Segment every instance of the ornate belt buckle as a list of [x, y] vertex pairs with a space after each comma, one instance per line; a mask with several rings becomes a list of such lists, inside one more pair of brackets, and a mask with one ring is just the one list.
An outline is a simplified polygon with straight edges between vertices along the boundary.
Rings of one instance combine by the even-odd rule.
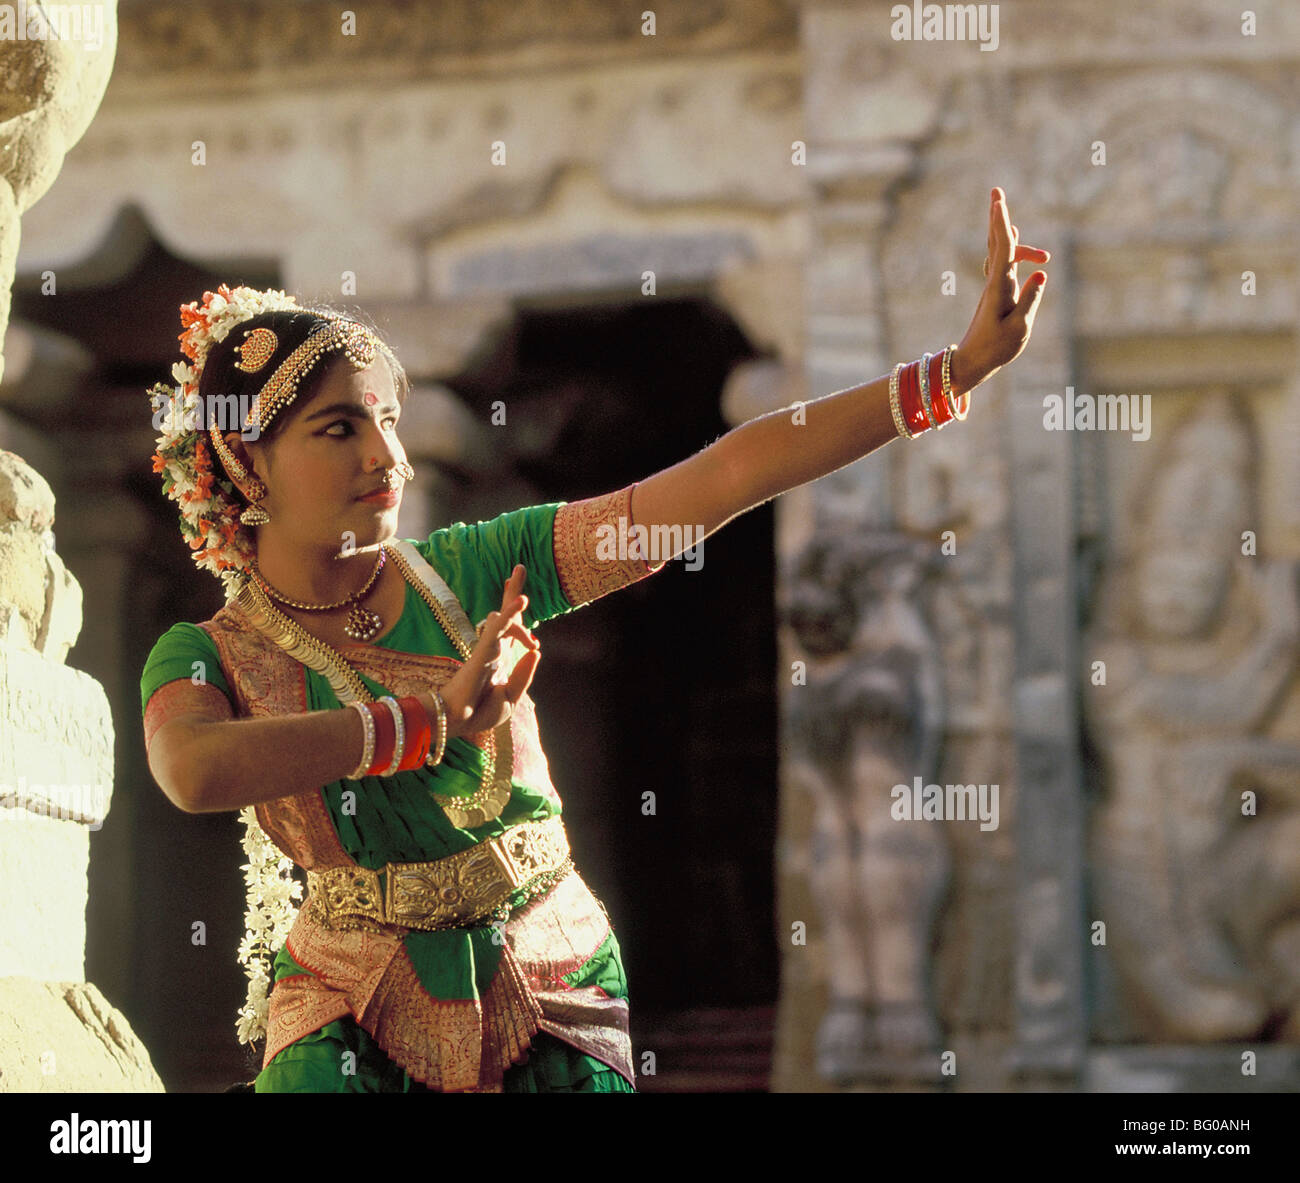
[[493, 907], [510, 892], [493, 842], [486, 842], [433, 863], [389, 864], [387, 901], [388, 912], [393, 922], [411, 928], [437, 929], [467, 925]]
[[386, 910], [393, 923], [410, 928], [432, 929], [445, 926], [456, 918], [459, 902], [459, 891], [447, 882], [452, 876], [439, 874], [431, 864], [389, 864], [387, 876]]
[[317, 905], [326, 924], [334, 927], [342, 918], [359, 916], [372, 920], [384, 920], [384, 893], [380, 890], [379, 872], [363, 867], [338, 867], [317, 873], [313, 893], [317, 898]]

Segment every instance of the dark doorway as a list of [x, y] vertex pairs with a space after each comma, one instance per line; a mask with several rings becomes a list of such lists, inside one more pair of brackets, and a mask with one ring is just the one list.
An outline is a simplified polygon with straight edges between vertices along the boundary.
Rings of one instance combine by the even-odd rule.
[[[646, 1088], [765, 1088], [778, 974], [774, 921], [774, 852], [777, 818], [777, 718], [772, 505], [768, 503], [734, 520], [706, 541], [701, 568], [689, 571], [679, 559], [651, 577], [541, 627], [543, 660], [532, 689], [554, 784], [563, 798], [577, 865], [614, 920], [628, 974], [635, 1051], [655, 1050], [657, 1077], [644, 1079]], [[480, 364], [447, 383], [487, 423], [496, 399], [506, 407], [499, 470], [521, 480], [533, 502], [570, 501], [615, 490], [687, 458], [729, 430], [717, 407], [728, 371], [754, 353], [727, 314], [706, 300], [658, 300], [652, 303], [522, 312]], [[466, 473], [456, 514], [472, 522], [526, 504]], [[654, 814], [643, 811], [646, 793], [654, 793]]]

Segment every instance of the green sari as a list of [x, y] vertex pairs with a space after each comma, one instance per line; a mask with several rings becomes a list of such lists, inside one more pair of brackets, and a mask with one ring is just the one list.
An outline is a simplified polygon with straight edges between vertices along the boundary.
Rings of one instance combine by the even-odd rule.
[[[499, 817], [469, 830], [455, 827], [430, 793], [470, 795], [478, 786], [485, 753], [462, 737], [449, 740], [442, 765], [380, 777], [333, 781], [319, 793], [342, 850], [360, 866], [378, 870], [387, 863], [435, 860], [492, 838], [514, 824], [561, 815], [563, 805], [550, 780], [527, 695], [519, 714], [511, 798]], [[503, 588], [516, 562], [526, 566], [524, 625], [530, 628], [656, 570], [639, 561], [622, 564], [621, 574], [590, 562], [593, 526], [630, 507], [630, 488], [559, 512], [566, 503], [534, 506], [471, 525], [457, 522], [413, 544], [423, 558], [444, 578], [473, 622], [499, 607]], [[346, 1091], [379, 1092], [429, 1091], [390, 1057], [352, 1011], [361, 1009], [335, 995], [334, 1017], [299, 1035], [268, 1058], [255, 1083], [257, 1092]], [[479, 1004], [502, 969], [503, 943], [494, 928], [482, 926], [434, 931], [406, 930], [400, 941], [422, 991], [435, 1003]], [[432, 666], [410, 658], [433, 658], [443, 680], [458, 668], [461, 657], [418, 592], [408, 582], [403, 615], [373, 644], [342, 649], [372, 695], [406, 694]], [[504, 1070], [501, 1091], [633, 1091], [630, 1045], [606, 1057], [623, 1071], [567, 1041], [562, 1025], [532, 1033], [524, 1060]], [[204, 669], [208, 683], [225, 694], [236, 717], [246, 713], [246, 698], [232, 691], [231, 667], [246, 686], [273, 676], [220, 651], [211, 629], [181, 622], [164, 634], [149, 656], [141, 681], [142, 709], [147, 710], [156, 691]], [[603, 1004], [627, 1007], [628, 992], [617, 938], [610, 927], [593, 954], [554, 981], [555, 987]], [[274, 959], [273, 1013], [281, 989], [323, 985], [293, 954], [293, 933]], [[303, 710], [339, 709], [341, 704], [324, 675], [293, 662]], [[530, 902], [521, 891], [510, 900], [512, 913]]]

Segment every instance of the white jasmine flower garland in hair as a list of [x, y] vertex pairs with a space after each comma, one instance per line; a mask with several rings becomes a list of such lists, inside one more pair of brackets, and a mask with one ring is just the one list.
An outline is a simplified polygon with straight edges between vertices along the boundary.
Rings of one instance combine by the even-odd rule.
[[261, 291], [245, 286], [229, 287], [222, 284], [217, 293], [205, 292], [202, 307], [197, 301], [181, 307], [181, 348], [192, 364], [180, 362], [173, 367], [174, 389], [160, 382], [147, 390], [160, 431], [152, 469], [163, 475], [163, 491], [181, 507], [181, 531], [194, 553], [195, 564], [221, 577], [227, 598], [234, 596], [253, 550], [251, 536], [238, 518], [243, 506], [238, 492], [212, 454], [206, 432], [207, 420], [199, 404], [199, 383], [210, 349], [241, 323], [265, 312], [301, 310], [296, 300], [280, 290]]

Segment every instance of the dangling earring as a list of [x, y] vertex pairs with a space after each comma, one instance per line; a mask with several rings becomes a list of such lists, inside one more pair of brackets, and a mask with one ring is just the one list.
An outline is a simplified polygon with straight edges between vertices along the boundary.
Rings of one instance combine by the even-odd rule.
[[266, 486], [254, 477], [253, 483], [247, 494], [252, 503], [241, 512], [240, 520], [244, 525], [251, 526], [267, 524], [271, 519], [269, 512], [258, 503], [269, 494]]
[[[247, 471], [230, 450], [219, 430], [214, 427], [209, 433], [212, 444], [230, 476], [237, 482], [249, 479], [252, 483], [247, 495], [252, 503], [239, 514], [240, 520], [244, 525], [251, 526], [265, 524], [271, 520], [269, 513], [266, 509], [257, 503], [267, 496], [268, 491], [265, 485], [257, 477], [250, 477]], [[239, 346], [237, 351], [245, 347]]]

